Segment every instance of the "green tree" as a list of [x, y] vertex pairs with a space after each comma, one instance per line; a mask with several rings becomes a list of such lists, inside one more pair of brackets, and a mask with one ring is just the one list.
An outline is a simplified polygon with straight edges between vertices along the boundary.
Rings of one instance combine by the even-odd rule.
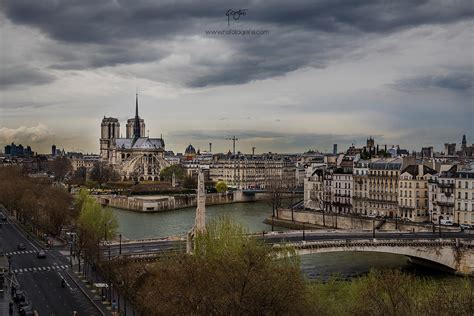
[[[98, 241], [103, 239], [109, 240], [113, 239], [116, 235], [118, 227], [118, 221], [110, 208], [104, 208], [92, 197], [88, 194], [86, 190], [81, 190], [76, 198], [74, 206], [76, 209], [80, 209], [79, 216], [77, 220], [77, 227], [78, 239], [76, 244], [77, 254], [80, 260], [81, 253], [85, 256], [89, 262], [95, 262], [98, 255]], [[79, 263], [79, 270], [80, 268], [80, 261]]]
[[138, 276], [140, 282], [127, 282], [140, 285], [134, 292], [134, 299], [142, 314], [149, 315], [293, 315], [307, 312], [305, 283], [301, 274], [297, 257], [287, 257], [288, 249], [276, 249], [246, 235], [247, 231], [240, 225], [234, 223], [227, 218], [222, 218], [210, 223], [207, 227], [206, 232], [197, 234], [194, 256], [184, 255], [172, 260], [164, 260], [146, 268], [146, 271]]
[[215, 187], [217, 191], [218, 192], [220, 193], [225, 192], [229, 189], [228, 188], [226, 184], [227, 183], [220, 181], [222, 182], [218, 182]]
[[177, 181], [181, 181], [184, 177], [185, 176], [185, 172], [182, 166], [176, 164], [165, 168], [160, 171], [161, 178], [165, 181], [171, 181], [172, 179], [172, 175], [174, 172]]

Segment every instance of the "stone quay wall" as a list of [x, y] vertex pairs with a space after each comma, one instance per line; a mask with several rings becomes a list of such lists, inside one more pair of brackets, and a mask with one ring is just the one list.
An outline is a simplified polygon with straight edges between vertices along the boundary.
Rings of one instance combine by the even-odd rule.
[[[278, 209], [276, 218], [282, 220], [277, 223], [280, 226], [287, 222], [292, 224], [297, 223], [311, 224], [323, 228], [330, 228], [347, 230], [372, 231], [374, 226], [377, 230], [390, 231], [421, 232], [433, 232], [433, 225], [428, 223], [427, 224], [397, 221], [390, 219], [385, 220], [377, 218], [369, 218], [356, 215], [331, 213], [325, 213], [318, 211], [294, 210], [292, 215], [291, 209]], [[459, 231], [458, 227], [443, 226], [442, 231]], [[435, 227], [436, 232], [438, 231], [438, 227], [436, 224]], [[269, 220], [266, 221], [268, 224]]]
[[[195, 207], [197, 204], [197, 198], [196, 194], [184, 194], [180, 195], [137, 196], [105, 195], [95, 196], [101, 205], [117, 208], [141, 212], [155, 212], [166, 211], [190, 207]], [[245, 202], [251, 202], [265, 199], [263, 194], [245, 195], [238, 191], [233, 192], [219, 193], [210, 193], [206, 194], [206, 205], [214, 205], [234, 203]]]

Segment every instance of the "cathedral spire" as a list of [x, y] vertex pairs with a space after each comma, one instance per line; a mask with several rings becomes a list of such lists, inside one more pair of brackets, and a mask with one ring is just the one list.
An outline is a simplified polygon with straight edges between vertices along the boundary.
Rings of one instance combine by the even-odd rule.
[[140, 132], [140, 120], [138, 112], [138, 93], [136, 93], [136, 109], [134, 121], [134, 133], [133, 131], [134, 136], [134, 140], [136, 140], [141, 137]]

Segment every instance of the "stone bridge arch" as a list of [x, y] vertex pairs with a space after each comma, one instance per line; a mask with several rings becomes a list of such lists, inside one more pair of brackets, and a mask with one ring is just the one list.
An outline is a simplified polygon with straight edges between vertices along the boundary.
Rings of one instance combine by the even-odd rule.
[[456, 240], [416, 240], [412, 241], [400, 240], [353, 240], [349, 241], [335, 241], [313, 242], [293, 244], [298, 254], [302, 255], [333, 252], [373, 252], [397, 254], [438, 264], [448, 268], [458, 274], [474, 276], [474, 246], [471, 240], [462, 241]]

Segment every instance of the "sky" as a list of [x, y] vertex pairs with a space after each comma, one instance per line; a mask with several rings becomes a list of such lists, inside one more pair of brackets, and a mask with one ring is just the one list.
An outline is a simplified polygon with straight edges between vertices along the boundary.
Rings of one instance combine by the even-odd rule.
[[[396, 145], [412, 150], [430, 145], [441, 151], [445, 142], [460, 142], [465, 133], [469, 144], [474, 142], [474, 4], [468, 0], [398, 0], [252, 1], [84, 0], [4, 0], [0, 6], [0, 148], [12, 142], [30, 145], [36, 152], [49, 152], [53, 143], [67, 151], [99, 152], [100, 121], [105, 116], [119, 118], [124, 138], [126, 119], [134, 116], [135, 94], [139, 94], [140, 115], [144, 120], [150, 137], [163, 136], [167, 149], [182, 153], [189, 143], [205, 151], [212, 141], [214, 152], [226, 152], [233, 147], [229, 137], [237, 136], [237, 150], [248, 153], [256, 146], [256, 152], [303, 152], [308, 150], [331, 151], [335, 142], [341, 150], [352, 144], [363, 146], [370, 135], [380, 144]], [[237, 34], [243, 30], [261, 34]], [[210, 35], [209, 31], [233, 31]]]

